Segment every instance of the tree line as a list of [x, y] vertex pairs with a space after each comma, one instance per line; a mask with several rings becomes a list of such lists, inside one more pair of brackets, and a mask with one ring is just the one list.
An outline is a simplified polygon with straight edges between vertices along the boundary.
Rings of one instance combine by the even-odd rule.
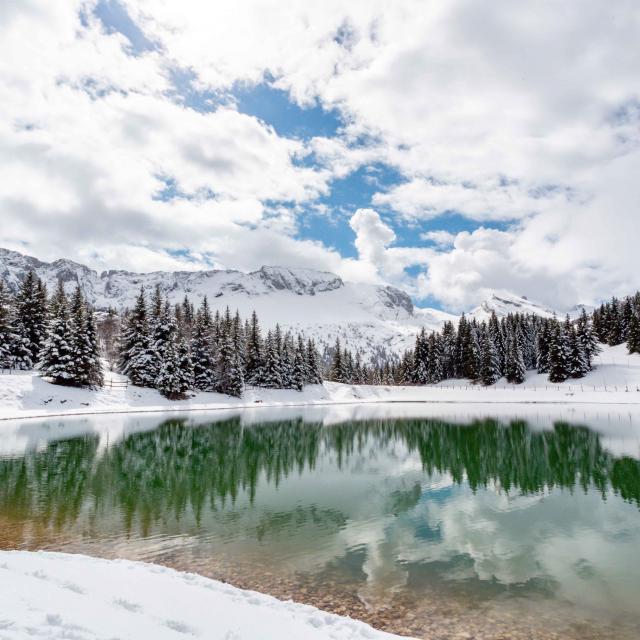
[[228, 306], [222, 314], [217, 310], [213, 315], [205, 296], [197, 311], [186, 296], [181, 304], [172, 306], [157, 287], [149, 304], [142, 288], [132, 310], [126, 313], [122, 320], [119, 344], [119, 370], [130, 378], [133, 385], [156, 388], [167, 397], [173, 399], [183, 397], [189, 390], [212, 391], [240, 397], [246, 383], [265, 388], [302, 390], [304, 385], [322, 383], [322, 377], [320, 356], [313, 340], [305, 339], [303, 335], [283, 331], [278, 324], [264, 336], [257, 315], [254, 311], [249, 319], [243, 320], [237, 310], [233, 316]]
[[94, 387], [103, 385], [103, 375], [94, 309], [86, 301], [78, 285], [70, 298], [66, 294], [60, 281], [54, 293], [49, 299], [46, 286], [30, 271], [23, 281], [16, 296], [12, 297], [2, 281], [0, 281], [0, 368], [39, 369], [44, 377], [49, 378], [53, 383], [62, 385]]
[[640, 292], [621, 300], [614, 297], [588, 315], [584, 309], [576, 321], [513, 313], [499, 320], [494, 312], [486, 322], [461, 316], [457, 326], [447, 321], [440, 331], [418, 331], [414, 348], [406, 351], [400, 358], [363, 362], [361, 354], [343, 347], [338, 338], [328, 361], [324, 362], [313, 340], [277, 327], [264, 334], [255, 311], [247, 320], [227, 309], [213, 313], [205, 296], [197, 310], [188, 298], [173, 306], [157, 287], [149, 297], [142, 287], [132, 308], [119, 315], [112, 310], [99, 322], [78, 285], [72, 295], [67, 297], [61, 282], [50, 298], [42, 281], [29, 271], [14, 296], [0, 280], [0, 368], [39, 369], [45, 377], [58, 384], [97, 387], [104, 381], [100, 355], [113, 353], [114, 365], [137, 386], [156, 388], [168, 398], [182, 398], [191, 391], [214, 391], [240, 397], [246, 384], [267, 388], [302, 389], [305, 384], [319, 384], [325, 378], [348, 384], [435, 384], [447, 379], [464, 379], [490, 386], [504, 377], [511, 384], [523, 383], [527, 370], [547, 374], [551, 383], [582, 377], [593, 368], [600, 342], [613, 346], [626, 342], [629, 353], [640, 353]]
[[327, 379], [338, 382], [353, 384], [417, 385], [436, 384], [447, 379], [465, 379], [488, 386], [504, 378], [511, 384], [519, 384], [525, 381], [526, 372], [532, 370], [547, 375], [550, 382], [557, 383], [572, 378], [581, 378], [594, 367], [594, 358], [600, 352], [599, 341], [613, 347], [626, 342], [629, 354], [640, 353], [640, 292], [621, 301], [614, 298], [589, 314], [584, 309], [575, 321], [568, 316], [562, 321], [555, 317], [545, 318], [531, 314], [511, 314], [499, 320], [494, 312], [487, 321], [469, 320], [462, 314], [457, 327], [450, 321], [445, 322], [441, 330], [428, 333], [424, 328], [416, 335], [415, 347], [406, 351], [398, 361], [386, 361], [376, 365], [363, 365], [358, 354], [354, 354], [336, 339]]

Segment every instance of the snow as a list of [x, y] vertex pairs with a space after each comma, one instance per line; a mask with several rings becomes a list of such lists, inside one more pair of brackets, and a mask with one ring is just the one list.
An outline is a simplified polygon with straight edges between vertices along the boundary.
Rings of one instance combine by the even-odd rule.
[[459, 380], [445, 381], [437, 385], [404, 387], [386, 386], [357, 386], [326, 382], [322, 385], [309, 385], [302, 391], [247, 388], [240, 399], [220, 394], [200, 392], [185, 400], [169, 401], [155, 390], [126, 386], [124, 377], [114, 373], [107, 373], [105, 387], [94, 391], [51, 385], [33, 372], [0, 373], [0, 419], [121, 412], [202, 410], [344, 404], [401, 403], [562, 404], [597, 404], [640, 405], [640, 354], [627, 355], [625, 345], [615, 347], [605, 347], [596, 360], [597, 369], [580, 380], [569, 380], [560, 384], [550, 384], [545, 376], [530, 371], [524, 384], [513, 386], [501, 381], [490, 387], [483, 387]]
[[38, 552], [0, 551], [0, 637], [16, 639], [42, 637], [51, 640], [70, 638], [81, 640], [116, 638], [123, 640], [176, 640], [194, 636], [214, 640], [391, 640], [399, 637], [376, 630], [361, 622], [321, 611], [310, 606], [280, 601], [270, 596], [238, 589], [229, 585], [193, 574], [178, 572], [161, 566], [121, 560], [109, 561], [85, 556]]

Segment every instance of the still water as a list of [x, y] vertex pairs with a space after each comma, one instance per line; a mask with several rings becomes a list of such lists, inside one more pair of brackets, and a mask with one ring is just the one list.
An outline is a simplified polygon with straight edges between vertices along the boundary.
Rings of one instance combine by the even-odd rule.
[[425, 638], [640, 638], [640, 451], [638, 422], [631, 416], [494, 418], [375, 415], [345, 416], [330, 420], [320, 410], [302, 415], [263, 409], [247, 414], [188, 417], [129, 416], [0, 424], [0, 548], [48, 549], [157, 562], [357, 617], [387, 630]]

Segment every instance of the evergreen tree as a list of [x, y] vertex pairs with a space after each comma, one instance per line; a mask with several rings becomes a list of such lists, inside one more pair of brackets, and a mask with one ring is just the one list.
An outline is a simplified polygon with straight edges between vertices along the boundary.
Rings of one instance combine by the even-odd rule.
[[[291, 334], [287, 333], [282, 340], [282, 347], [280, 351], [280, 363], [281, 371], [282, 387], [289, 389], [294, 388], [294, 383], [295, 351]], [[276, 332], [280, 329], [276, 326]]]
[[345, 368], [343, 359], [344, 357], [343, 351], [338, 337], [336, 339], [330, 371], [330, 380], [341, 383], [345, 382]]
[[32, 369], [38, 361], [48, 331], [46, 297], [46, 290], [33, 271], [29, 271], [22, 282], [16, 298], [16, 321], [17, 339], [15, 344], [14, 353], [17, 367], [24, 369]]
[[428, 340], [426, 335], [426, 331], [423, 326], [416, 338], [413, 363], [414, 365], [413, 380], [416, 384], [422, 385], [427, 384], [429, 375], [428, 369], [429, 353], [429, 349]]
[[104, 384], [104, 380], [102, 364], [100, 356], [100, 350], [97, 326], [94, 312], [92, 307], [87, 306], [85, 312], [85, 327], [84, 331], [85, 337], [85, 359], [84, 380], [83, 384], [93, 387], [99, 387]]
[[147, 387], [154, 386], [156, 378], [152, 370], [153, 360], [150, 348], [149, 330], [147, 318], [147, 312], [144, 287], [142, 287], [132, 310], [124, 319], [121, 324], [121, 333], [119, 341], [119, 369], [121, 373], [128, 376], [133, 385]]
[[627, 337], [627, 347], [629, 354], [640, 353], [640, 309], [637, 309], [632, 316], [630, 322]]
[[292, 384], [293, 388], [302, 391], [307, 377], [305, 362], [305, 358], [304, 347], [301, 348], [300, 343], [296, 348], [294, 360], [294, 366]]
[[322, 384], [323, 381], [320, 360], [321, 360], [313, 339], [308, 339], [306, 350], [306, 366], [308, 373], [307, 384]]
[[587, 370], [593, 370], [593, 358], [600, 352], [600, 348], [588, 317], [585, 310], [583, 308], [581, 314], [577, 322], [576, 331], [577, 335], [577, 339], [583, 351], [584, 357], [586, 362]]
[[456, 364], [456, 331], [452, 322], [446, 321], [443, 326], [441, 343], [442, 363], [442, 374], [444, 379], [454, 378], [456, 374], [455, 366]]
[[213, 322], [206, 295], [195, 317], [191, 334], [191, 356], [193, 372], [193, 388], [202, 391], [213, 391], [215, 387], [215, 376], [216, 362], [213, 347]]
[[12, 301], [6, 288], [3, 281], [0, 279], [0, 369], [9, 368], [13, 368], [14, 364], [14, 350], [17, 336], [13, 328], [15, 320], [13, 312]]
[[505, 375], [508, 382], [512, 384], [519, 384], [525, 381], [526, 371], [520, 338], [517, 330], [513, 330], [508, 339], [506, 362], [506, 368]]
[[[148, 354], [149, 358], [149, 373], [154, 379], [158, 378], [161, 369], [165, 360], [164, 352], [168, 347], [172, 340], [176, 340], [178, 333], [174, 310], [167, 299], [165, 301], [158, 316], [155, 317], [152, 327], [150, 337]], [[156, 309], [157, 301], [154, 300], [153, 308]]]
[[483, 384], [488, 386], [494, 384], [501, 376], [501, 367], [498, 352], [489, 331], [482, 334], [480, 346], [481, 350], [481, 365], [480, 378]]
[[233, 327], [228, 308], [227, 309], [219, 341], [216, 358], [216, 391], [231, 396], [240, 397], [244, 388], [244, 382], [241, 362], [234, 343]]
[[257, 385], [268, 388], [283, 388], [280, 361], [280, 355], [277, 346], [277, 342], [273, 333], [269, 331], [265, 340], [264, 355], [264, 362], [262, 367], [259, 371], [259, 375]]
[[39, 366], [43, 376], [50, 378], [54, 384], [69, 385], [74, 384], [74, 370], [75, 364], [73, 356], [73, 348], [69, 322], [68, 303], [62, 283], [60, 281], [51, 304], [51, 316], [46, 339], [41, 349]]
[[156, 381], [156, 388], [166, 397], [171, 400], [176, 400], [184, 398], [189, 388], [187, 376], [182, 368], [183, 362], [176, 343], [176, 334], [171, 334], [168, 340], [163, 346], [162, 355], [162, 359]]
[[436, 333], [432, 332], [429, 336], [428, 341], [428, 358], [429, 356], [427, 367], [427, 382], [430, 384], [438, 384], [442, 379], [442, 358], [440, 350], [440, 342]]
[[75, 385], [92, 387], [101, 386], [103, 381], [102, 367], [100, 359], [99, 347], [94, 315], [92, 310], [88, 308], [84, 299], [79, 284], [75, 290], [71, 301], [69, 326], [72, 357], [72, 367], [73, 377], [70, 383]]
[[253, 384], [257, 384], [259, 380], [261, 371], [263, 364], [263, 353], [264, 347], [258, 317], [255, 311], [252, 314], [248, 329], [246, 333], [245, 370], [245, 374], [247, 381]]
[[566, 337], [561, 325], [555, 318], [551, 322], [549, 349], [549, 380], [554, 383], [561, 382], [567, 379], [568, 375], [568, 353]]
[[537, 369], [538, 373], [548, 373], [550, 366], [549, 354], [551, 341], [551, 324], [549, 320], [545, 319], [542, 324], [537, 336]]
[[568, 374], [573, 378], [582, 378], [589, 370], [586, 355], [577, 334], [576, 328], [571, 324], [566, 332], [568, 343]]

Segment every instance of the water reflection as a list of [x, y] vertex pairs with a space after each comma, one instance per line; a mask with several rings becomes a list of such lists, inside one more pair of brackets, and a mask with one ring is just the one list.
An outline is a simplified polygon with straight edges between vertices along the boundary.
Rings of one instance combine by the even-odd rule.
[[165, 561], [190, 569], [212, 561], [242, 564], [275, 576], [312, 575], [315, 583], [338, 582], [369, 607], [398, 596], [414, 614], [427, 594], [463, 603], [466, 611], [483, 606], [483, 612], [527, 605], [559, 608], [558, 619], [590, 617], [609, 622], [613, 617], [638, 629], [637, 596], [640, 591], [640, 460], [632, 456], [613, 454], [596, 431], [557, 420], [549, 430], [532, 429], [525, 421], [474, 420], [462, 425], [439, 419], [370, 419], [330, 425], [298, 418], [247, 425], [237, 416], [216, 423], [188, 424], [183, 419], [168, 419], [152, 428], [107, 441], [98, 433], [86, 433], [64, 440], [51, 440], [36, 449], [0, 457], [0, 542], [5, 546], [37, 548], [90, 544], [92, 552], [116, 548], [118, 555]]

